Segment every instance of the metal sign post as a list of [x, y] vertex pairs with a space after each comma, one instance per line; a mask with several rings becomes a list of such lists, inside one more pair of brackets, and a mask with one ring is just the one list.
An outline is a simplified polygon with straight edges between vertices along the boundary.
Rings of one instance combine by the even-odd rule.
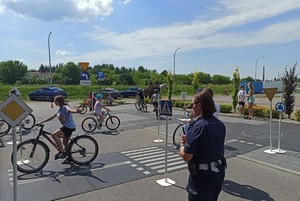
[[176, 182], [168, 178], [167, 177], [167, 156], [168, 150], [167, 152], [168, 144], [168, 116], [172, 116], [172, 102], [170, 101], [161, 101], [161, 115], [165, 115], [166, 117], [166, 135], [165, 152], [165, 177], [166, 178], [155, 181], [162, 186], [167, 186], [174, 185]]
[[282, 101], [282, 93], [281, 96], [281, 102], [278, 102], [275, 107], [276, 111], [280, 113], [279, 122], [279, 129], [278, 133], [279, 131], [278, 138], [278, 148], [274, 150], [277, 153], [286, 153], [286, 151], [282, 150], [281, 151], [280, 145], [281, 139], [280, 141], [281, 137], [281, 126], [282, 112], [284, 112], [286, 108], [285, 104]]
[[275, 154], [276, 152], [272, 150], [272, 100], [274, 96], [277, 91], [277, 88], [263, 88], [264, 91], [266, 95], [270, 102], [270, 129], [269, 127], [270, 131], [270, 149], [268, 150], [264, 150], [265, 153], [271, 154]]
[[[159, 142], [164, 142], [162, 141], [164, 140], [160, 139], [159, 135], [160, 131], [160, 121], [159, 123], [160, 119], [159, 117], [157, 121], [158, 126], [157, 139], [153, 140], [153, 141], [158, 143]], [[158, 93], [158, 106], [157, 107], [159, 108], [157, 108], [159, 115], [160, 118], [160, 110], [161, 112], [160, 107], [160, 93]]]
[[16, 126], [27, 116], [32, 112], [32, 109], [20, 99], [17, 95], [13, 94], [12, 94], [5, 100], [0, 104], [0, 114], [1, 118], [7, 122], [10, 126], [12, 126], [13, 149], [13, 187], [14, 201], [18, 200], [17, 199], [17, 153], [16, 132]]

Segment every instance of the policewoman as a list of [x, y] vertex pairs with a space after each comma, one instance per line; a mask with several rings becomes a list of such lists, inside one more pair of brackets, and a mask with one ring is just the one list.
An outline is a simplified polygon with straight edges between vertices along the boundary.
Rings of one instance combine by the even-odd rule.
[[188, 184], [186, 188], [188, 193], [188, 201], [216, 201], [222, 188], [222, 186], [225, 176], [226, 161], [224, 157], [224, 144], [226, 132], [225, 125], [212, 114], [216, 111], [213, 100], [210, 94], [205, 91], [203, 91], [193, 97], [192, 110], [198, 118], [187, 125], [184, 130], [185, 131], [181, 138], [180, 156], [188, 163], [189, 176], [188, 180]]

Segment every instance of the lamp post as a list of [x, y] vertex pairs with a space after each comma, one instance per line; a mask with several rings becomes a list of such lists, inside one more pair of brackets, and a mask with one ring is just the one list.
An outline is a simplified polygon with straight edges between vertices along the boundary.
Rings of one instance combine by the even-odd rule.
[[174, 53], [174, 93], [175, 91], [175, 87], [176, 83], [175, 78], [175, 58], [176, 52], [181, 48], [177, 48]]
[[51, 65], [51, 61], [50, 48], [50, 36], [52, 32], [50, 32], [48, 36], [48, 46], [49, 60], [50, 75], [50, 85], [52, 85], [52, 76], [51, 67], [52, 69]]
[[257, 64], [258, 60], [263, 59], [261, 58], [265, 58], [263, 57], [265, 56], [261, 57], [256, 60], [255, 71], [255, 81], [257, 81]]

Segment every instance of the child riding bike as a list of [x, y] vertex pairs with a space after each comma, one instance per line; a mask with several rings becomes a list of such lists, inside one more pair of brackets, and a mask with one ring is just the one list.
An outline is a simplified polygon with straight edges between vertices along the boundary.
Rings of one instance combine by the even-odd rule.
[[[65, 106], [64, 97], [62, 96], [57, 96], [54, 98], [54, 102], [56, 106], [60, 106], [57, 112], [51, 116], [42, 121], [37, 123], [37, 125], [50, 121], [57, 117], [62, 125], [63, 126], [51, 134], [57, 146], [59, 151], [55, 156], [55, 160], [60, 158], [64, 158], [66, 157], [65, 150], [69, 140], [69, 138], [76, 129], [76, 127], [75, 122], [71, 113], [79, 113], [81, 109], [77, 108], [77, 110], [71, 109], [66, 105]], [[63, 145], [62, 143], [59, 136], [63, 136]]]
[[97, 94], [96, 97], [96, 102], [94, 106], [94, 109], [93, 114], [97, 117], [98, 123], [97, 127], [99, 130], [102, 126], [102, 122], [104, 121], [104, 111], [102, 111], [102, 107], [103, 108], [107, 110], [110, 110], [107, 107], [103, 106], [102, 102], [103, 96], [102, 94]]

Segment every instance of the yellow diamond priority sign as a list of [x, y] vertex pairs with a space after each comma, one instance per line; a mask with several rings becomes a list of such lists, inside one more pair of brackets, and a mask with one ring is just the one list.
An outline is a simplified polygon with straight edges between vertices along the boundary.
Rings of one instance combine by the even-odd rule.
[[277, 91], [277, 88], [263, 88], [263, 90], [265, 93], [270, 102], [271, 102], [273, 98]]
[[0, 104], [0, 114], [1, 118], [9, 124], [9, 125], [14, 126], [18, 125], [21, 121], [33, 111], [30, 107], [21, 100], [17, 95], [13, 94], [10, 96]]

